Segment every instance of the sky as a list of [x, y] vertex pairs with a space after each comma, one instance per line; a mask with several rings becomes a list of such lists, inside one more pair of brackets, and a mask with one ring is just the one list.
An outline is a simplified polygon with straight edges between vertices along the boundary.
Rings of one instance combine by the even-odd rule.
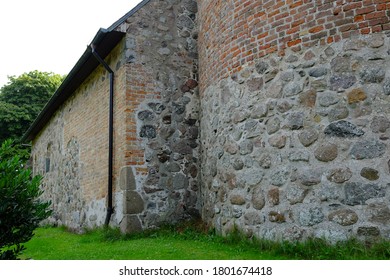
[[8, 82], [8, 76], [18, 76], [26, 72], [36, 70], [44, 72], [51, 72], [63, 75], [68, 74], [91, 42], [99, 28], [107, 28], [137, 5], [142, 0], [12, 0], [0, 0], [0, 88]]

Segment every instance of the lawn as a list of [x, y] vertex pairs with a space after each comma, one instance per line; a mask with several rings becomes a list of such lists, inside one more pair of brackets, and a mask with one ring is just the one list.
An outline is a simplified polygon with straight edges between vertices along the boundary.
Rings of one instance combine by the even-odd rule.
[[255, 240], [250, 241], [244, 238], [238, 233], [224, 238], [212, 233], [206, 233], [193, 230], [179, 230], [171, 228], [135, 235], [122, 236], [118, 230], [94, 230], [81, 235], [69, 232], [63, 228], [40, 228], [35, 231], [35, 235], [27, 244], [22, 259], [51, 260], [248, 260], [313, 259], [390, 259], [390, 242], [382, 242], [369, 247], [353, 240], [331, 246], [322, 240], [310, 240], [304, 243], [291, 243], [285, 242], [281, 243]]

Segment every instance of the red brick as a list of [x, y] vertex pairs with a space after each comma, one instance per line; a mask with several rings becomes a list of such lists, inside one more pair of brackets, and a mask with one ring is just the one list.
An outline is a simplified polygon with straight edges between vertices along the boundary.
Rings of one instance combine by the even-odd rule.
[[317, 26], [309, 29], [309, 33], [317, 33], [325, 29], [324, 28], [323, 26]]
[[301, 39], [298, 39], [291, 41], [286, 44], [290, 47], [300, 44], [302, 41]]
[[369, 6], [367, 7], [366, 7], [359, 9], [356, 10], [356, 15], [365, 14], [367, 14], [375, 11], [376, 9], [376, 7], [374, 6]]

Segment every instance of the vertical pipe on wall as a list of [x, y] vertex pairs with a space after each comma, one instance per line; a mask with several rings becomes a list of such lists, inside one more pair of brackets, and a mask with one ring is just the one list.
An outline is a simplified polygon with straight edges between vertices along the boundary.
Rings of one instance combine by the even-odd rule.
[[113, 127], [114, 111], [113, 113], [114, 107], [114, 72], [109, 66], [99, 55], [92, 44], [91, 46], [92, 53], [99, 62], [109, 72], [110, 82], [109, 105], [109, 140], [108, 163], [108, 181], [107, 208], [107, 212], [104, 225], [107, 227], [110, 221], [112, 213], [114, 212], [113, 205]]

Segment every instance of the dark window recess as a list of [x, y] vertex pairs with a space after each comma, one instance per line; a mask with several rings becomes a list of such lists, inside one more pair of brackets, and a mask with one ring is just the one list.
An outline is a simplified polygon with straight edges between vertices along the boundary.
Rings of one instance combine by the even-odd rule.
[[46, 158], [45, 164], [46, 162], [45, 168], [45, 172], [50, 172], [50, 158]]

